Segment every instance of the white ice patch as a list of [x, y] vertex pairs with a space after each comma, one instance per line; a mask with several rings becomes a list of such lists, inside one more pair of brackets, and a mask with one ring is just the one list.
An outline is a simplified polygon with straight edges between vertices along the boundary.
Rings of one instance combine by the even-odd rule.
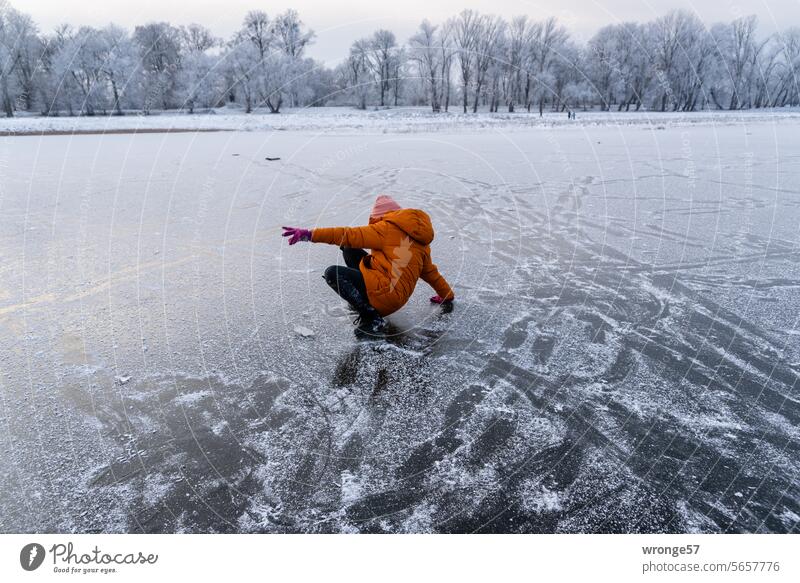
[[540, 513], [547, 512], [557, 512], [562, 510], [562, 504], [560, 496], [558, 492], [552, 491], [540, 484], [527, 486], [522, 494], [522, 499], [523, 507], [528, 511]]
[[179, 396], [175, 399], [175, 403], [179, 404], [184, 406], [193, 405], [197, 403], [203, 399], [210, 396], [211, 393], [208, 391], [198, 391], [195, 392], [183, 394]]
[[797, 524], [800, 523], [800, 517], [794, 512], [788, 508], [784, 508], [779, 517], [782, 522], [787, 525], [791, 527], [796, 527]]
[[415, 507], [412, 514], [404, 521], [401, 528], [402, 532], [409, 533], [427, 533], [434, 532], [435, 526], [433, 517], [437, 507], [424, 503]]
[[358, 500], [362, 495], [362, 488], [361, 477], [354, 475], [348, 471], [343, 471], [341, 475], [341, 496], [343, 504], [351, 504]]
[[154, 505], [168, 496], [174, 487], [174, 481], [169, 479], [162, 472], [150, 472], [147, 480], [144, 481], [143, 497], [149, 505]]
[[315, 337], [315, 332], [308, 328], [303, 326], [296, 326], [293, 331], [300, 336], [306, 338]]
[[223, 431], [229, 426], [227, 420], [221, 420], [211, 426], [211, 429], [214, 434], [218, 436], [222, 435]]

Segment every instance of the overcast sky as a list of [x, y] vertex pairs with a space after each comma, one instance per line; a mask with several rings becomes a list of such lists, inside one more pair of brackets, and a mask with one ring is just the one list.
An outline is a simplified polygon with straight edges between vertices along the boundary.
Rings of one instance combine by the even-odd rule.
[[664, 13], [673, 8], [684, 8], [695, 12], [705, 22], [728, 21], [740, 15], [755, 14], [759, 17], [761, 33], [768, 33], [791, 26], [800, 26], [800, 0], [558, 0], [546, 2], [527, 0], [297, 0], [290, 1], [274, 0], [267, 2], [255, 0], [9, 0], [12, 5], [32, 16], [44, 32], [49, 32], [62, 23], [102, 26], [112, 21], [130, 28], [138, 24], [156, 20], [164, 20], [176, 24], [199, 23], [209, 27], [217, 36], [227, 37], [239, 26], [247, 10], [260, 9], [271, 15], [291, 7], [297, 10], [306, 24], [317, 33], [316, 41], [308, 54], [333, 65], [345, 56], [352, 40], [368, 35], [377, 28], [387, 28], [393, 31], [401, 42], [405, 42], [423, 18], [439, 22], [465, 8], [471, 8], [508, 17], [524, 13], [536, 19], [557, 16], [577, 39], [586, 39], [603, 24], [631, 20], [644, 21]]

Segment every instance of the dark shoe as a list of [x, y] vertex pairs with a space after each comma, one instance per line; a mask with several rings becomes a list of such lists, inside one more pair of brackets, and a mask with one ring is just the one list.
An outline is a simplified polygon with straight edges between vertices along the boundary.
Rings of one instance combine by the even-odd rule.
[[356, 334], [362, 336], [381, 336], [386, 327], [386, 321], [377, 313], [374, 315], [360, 314], [354, 321], [354, 325], [356, 325]]

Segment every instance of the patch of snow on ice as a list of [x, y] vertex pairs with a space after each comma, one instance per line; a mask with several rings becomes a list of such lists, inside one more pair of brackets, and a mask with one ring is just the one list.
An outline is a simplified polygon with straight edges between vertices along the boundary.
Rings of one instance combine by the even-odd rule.
[[193, 405], [197, 403], [203, 399], [210, 396], [210, 391], [198, 391], [194, 392], [180, 395], [175, 399], [175, 403], [185, 406], [189, 405]]
[[306, 338], [315, 337], [315, 332], [308, 328], [303, 326], [298, 326], [294, 328], [294, 332], [302, 337]]

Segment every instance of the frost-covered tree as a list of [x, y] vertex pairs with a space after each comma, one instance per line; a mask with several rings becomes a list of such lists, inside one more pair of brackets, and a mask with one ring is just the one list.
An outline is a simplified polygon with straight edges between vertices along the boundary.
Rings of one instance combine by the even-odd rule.
[[674, 84], [676, 89], [675, 110], [692, 111], [696, 109], [698, 102], [705, 100], [705, 83], [709, 75], [709, 71], [715, 64], [715, 46], [712, 38], [702, 22], [693, 14], [687, 24], [682, 49], [682, 53], [678, 68], [675, 72], [675, 79]]
[[277, 49], [284, 54], [292, 59], [298, 60], [302, 58], [308, 45], [312, 43], [315, 35], [313, 31], [307, 29], [296, 11], [290, 9], [283, 13], [278, 15], [271, 24], [272, 36]]
[[188, 111], [236, 102], [249, 112], [262, 107], [277, 114], [285, 106], [317, 105], [329, 100], [365, 108], [369, 105], [429, 104], [434, 112], [447, 111], [452, 97], [464, 112], [486, 106], [493, 113], [504, 103], [510, 111], [537, 106], [541, 115], [547, 103], [554, 110], [576, 107], [689, 111], [710, 107], [736, 109], [800, 105], [800, 29], [794, 28], [769, 36], [759, 35], [756, 17], [744, 17], [707, 28], [694, 13], [676, 10], [645, 23], [628, 22], [602, 27], [585, 45], [570, 41], [568, 31], [553, 18], [537, 21], [523, 14], [508, 21], [467, 9], [441, 23], [423, 22], [406, 46], [400, 46], [392, 30], [383, 29], [354, 42], [346, 59], [332, 71], [305, 56], [314, 35], [293, 9], [270, 18], [264, 11], [249, 11], [237, 33], [224, 45], [204, 25], [173, 26], [162, 21], [136, 27], [132, 33], [113, 25], [102, 28], [61, 26], [51, 33], [40, 34], [32, 19], [0, 0], [0, 106], [7, 117], [20, 110], [39, 110], [46, 115], [115, 113], [182, 108]]
[[303, 60], [303, 66], [307, 68], [301, 84], [302, 89], [300, 96], [304, 105], [310, 107], [324, 106], [330, 101], [334, 100], [340, 95], [340, 87], [338, 83], [336, 71], [323, 66], [312, 59], [307, 58]]
[[386, 98], [391, 88], [391, 82], [393, 70], [397, 55], [397, 44], [395, 35], [390, 31], [382, 29], [375, 32], [369, 41], [368, 62], [375, 77], [380, 106], [386, 106]]
[[126, 30], [118, 26], [112, 24], [98, 31], [99, 37], [99, 47], [101, 52], [100, 63], [100, 73], [107, 84], [107, 88], [110, 93], [113, 111], [117, 115], [123, 115], [123, 104], [135, 106], [131, 98], [136, 98], [136, 76], [139, 66], [138, 54], [132, 40]]
[[688, 48], [691, 44], [693, 34], [698, 18], [693, 14], [683, 10], [674, 10], [663, 16], [656, 19], [649, 28], [653, 39], [653, 65], [659, 89], [659, 106], [662, 112], [668, 107], [677, 108], [676, 81], [688, 65]]
[[505, 85], [506, 104], [509, 112], [514, 112], [516, 104], [523, 100], [521, 88], [522, 84], [530, 65], [532, 40], [534, 33], [534, 28], [527, 16], [523, 15], [513, 18], [507, 29], [504, 58], [503, 64], [506, 72]]
[[295, 10], [288, 10], [275, 18], [272, 24], [272, 35], [275, 49], [278, 54], [268, 59], [268, 63], [272, 68], [272, 90], [266, 97], [266, 103], [272, 113], [278, 113], [284, 100], [288, 98], [292, 107], [297, 106], [301, 100], [301, 95], [309, 95], [306, 85], [317, 69], [314, 63], [303, 58], [306, 47], [314, 41], [314, 32], [307, 28]]
[[0, 100], [4, 112], [7, 117], [12, 117], [14, 113], [14, 105], [12, 96], [16, 91], [14, 75], [17, 66], [16, 51], [16, 39], [11, 22], [14, 16], [14, 12], [5, 1], [0, 0]]
[[266, 106], [271, 113], [278, 113], [286, 100], [292, 105], [297, 105], [303, 95], [307, 96], [312, 94], [305, 85], [317, 69], [316, 64], [303, 58], [304, 51], [313, 38], [313, 32], [306, 29], [296, 12], [290, 10], [272, 20], [262, 11], [251, 11], [246, 15], [243, 25], [229, 44], [226, 59], [231, 74], [234, 96], [238, 93], [243, 96], [246, 112], [251, 112], [254, 107]]
[[446, 21], [439, 27], [439, 38], [442, 64], [443, 96], [444, 112], [449, 111], [449, 106], [451, 97], [452, 77], [452, 72], [455, 54], [455, 51], [452, 46], [452, 30], [450, 21]]
[[245, 37], [240, 33], [229, 43], [225, 57], [225, 63], [229, 77], [228, 86], [230, 98], [234, 101], [242, 103], [247, 114], [252, 112], [259, 95], [260, 79], [262, 71], [261, 64], [262, 59], [256, 47]]
[[506, 26], [504, 21], [498, 17], [486, 16], [481, 16], [477, 25], [475, 48], [475, 89], [473, 105], [473, 112], [477, 112], [481, 95], [486, 85], [491, 69], [499, 70], [499, 61], [504, 43], [505, 31]]
[[585, 78], [581, 70], [581, 52], [578, 46], [572, 42], [566, 40], [559, 50], [558, 58], [554, 60], [551, 67], [553, 81], [552, 88], [553, 109], [562, 111], [573, 108], [571, 104], [576, 104], [582, 100], [582, 89], [585, 82]]
[[464, 10], [450, 21], [450, 26], [452, 42], [458, 64], [463, 113], [467, 113], [469, 95], [474, 75], [477, 52], [478, 38], [481, 28], [481, 18], [477, 12], [470, 10]]
[[267, 73], [263, 82], [263, 91], [261, 103], [267, 106], [271, 113], [279, 113], [287, 95], [292, 95], [292, 90], [304, 73], [299, 61], [279, 52], [274, 52], [267, 55], [264, 63]]
[[404, 86], [404, 81], [410, 74], [408, 69], [409, 63], [406, 49], [401, 46], [394, 54], [390, 62], [392, 93], [393, 103], [395, 107], [399, 105]]
[[15, 38], [16, 49], [15, 53], [16, 63], [15, 71], [20, 92], [18, 103], [25, 111], [33, 110], [36, 91], [36, 79], [41, 70], [41, 58], [43, 50], [42, 43], [38, 35], [37, 27], [29, 16], [15, 11], [9, 20], [10, 32]]
[[246, 15], [241, 29], [235, 34], [228, 47], [229, 51], [228, 60], [233, 72], [233, 81], [234, 95], [241, 95], [247, 113], [252, 112], [254, 108], [265, 102], [268, 92], [268, 61], [274, 39], [271, 21], [266, 13], [262, 11], [251, 11]]
[[452, 50], [447, 45], [448, 30], [446, 28], [441, 30], [426, 19], [420, 25], [417, 33], [410, 38], [409, 45], [409, 58], [415, 63], [418, 76], [426, 88], [429, 103], [434, 113], [440, 112], [449, 97], [449, 74], [452, 61]]
[[741, 109], [750, 103], [750, 93], [754, 78], [757, 73], [755, 69], [758, 63], [758, 57], [763, 46], [756, 40], [757, 19], [753, 16], [736, 19], [728, 25], [722, 25], [714, 28], [714, 39], [727, 82], [730, 97], [728, 105], [728, 109]]
[[60, 83], [60, 92], [67, 101], [70, 113], [92, 116], [109, 108], [103, 71], [104, 45], [99, 31], [92, 27], [82, 27], [74, 31], [66, 30], [58, 51], [53, 60], [53, 70]]
[[179, 27], [179, 32], [182, 49], [187, 52], [204, 53], [212, 49], [221, 45], [221, 41], [207, 28], [198, 24], [189, 24], [191, 25]]
[[41, 72], [37, 85], [37, 92], [42, 115], [58, 115], [63, 111], [68, 111], [68, 106], [65, 102], [63, 93], [63, 73], [56, 70], [57, 58], [64, 44], [72, 33], [72, 29], [67, 25], [60, 25], [52, 34], [42, 37], [43, 49], [41, 60]]
[[528, 65], [525, 82], [524, 97], [526, 108], [530, 112], [531, 103], [535, 98], [538, 102], [540, 116], [543, 111], [545, 101], [555, 93], [555, 85], [557, 84], [555, 66], [559, 61], [565, 58], [564, 51], [569, 36], [565, 28], [559, 24], [555, 18], [548, 18], [544, 22], [534, 24], [531, 32]]
[[800, 28], [793, 27], [777, 35], [775, 41], [776, 48], [779, 52], [774, 74], [774, 83], [771, 93], [771, 99], [767, 105], [774, 107], [782, 107], [788, 105], [800, 105]]
[[208, 108], [214, 106], [222, 100], [222, 80], [220, 63], [218, 58], [209, 54], [210, 50], [220, 45], [221, 41], [213, 36], [211, 31], [197, 24], [193, 24], [188, 27], [181, 28], [181, 63], [177, 83], [177, 91], [183, 108], [189, 113], [193, 113], [196, 107]]
[[777, 82], [777, 74], [781, 56], [781, 51], [776, 41], [774, 35], [765, 40], [755, 58], [754, 70], [753, 95], [752, 107], [759, 108], [769, 106], [771, 101], [771, 95], [775, 90]]
[[133, 34], [133, 39], [139, 51], [140, 65], [140, 79], [142, 95], [142, 102], [141, 107], [145, 114], [149, 113], [154, 107], [166, 109], [173, 108], [177, 105], [175, 96], [180, 63], [181, 31], [165, 22], [158, 22], [136, 27]]
[[366, 109], [368, 97], [372, 88], [374, 81], [370, 65], [370, 55], [371, 47], [368, 39], [361, 39], [353, 43], [346, 63], [347, 77], [347, 81], [350, 91], [356, 102], [356, 106], [360, 109]]
[[12, 117], [18, 101], [22, 108], [28, 110], [32, 108], [36, 90], [34, 82], [40, 63], [43, 47], [38, 37], [36, 25], [30, 17], [14, 9], [4, 0], [0, 0], [0, 102], [7, 117]]
[[615, 47], [618, 53], [617, 61], [619, 69], [620, 91], [619, 111], [624, 108], [627, 112], [633, 105], [636, 110], [640, 109], [647, 94], [653, 77], [653, 71], [651, 67], [649, 58], [652, 53], [652, 42], [647, 33], [647, 27], [641, 24], [629, 22], [616, 25], [614, 32], [616, 38]]
[[595, 93], [595, 97], [603, 111], [607, 111], [616, 100], [616, 92], [620, 89], [621, 75], [617, 42], [618, 38], [617, 29], [613, 24], [599, 30], [587, 43], [585, 72]]

